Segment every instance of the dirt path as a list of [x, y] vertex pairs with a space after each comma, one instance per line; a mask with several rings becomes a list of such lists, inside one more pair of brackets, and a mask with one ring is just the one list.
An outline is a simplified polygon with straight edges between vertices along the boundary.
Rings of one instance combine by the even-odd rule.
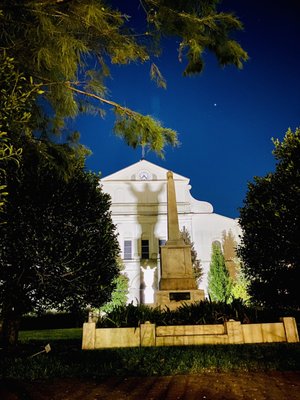
[[130, 378], [108, 378], [100, 382], [89, 380], [67, 379], [59, 379], [45, 382], [23, 383], [11, 381], [3, 383], [0, 387], [0, 400], [7, 400], [136, 400], [238, 400], [242, 399], [249, 400], [300, 400], [300, 372], [242, 373], [216, 373], [196, 375], [161, 377]]

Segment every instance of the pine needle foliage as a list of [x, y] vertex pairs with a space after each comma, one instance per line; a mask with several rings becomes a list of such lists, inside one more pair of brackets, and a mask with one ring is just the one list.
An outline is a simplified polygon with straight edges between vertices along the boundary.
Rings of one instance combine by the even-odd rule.
[[187, 0], [150, 0], [144, 2], [149, 6], [148, 17], [148, 21], [156, 27], [156, 34], [166, 34], [172, 36], [176, 36], [181, 38], [179, 49], [179, 60], [186, 59], [187, 65], [184, 71], [184, 75], [189, 75], [202, 72], [205, 64], [204, 59], [205, 49], [214, 53], [220, 65], [224, 66], [232, 64], [241, 69], [244, 63], [248, 58], [247, 54], [236, 41], [229, 38], [232, 31], [242, 29], [243, 25], [235, 15], [231, 13], [218, 12], [217, 7], [220, 2], [219, 0], [205, 0], [199, 1]]
[[174, 130], [161, 126], [160, 122], [148, 115], [145, 116], [141, 114], [134, 112], [130, 115], [122, 109], [117, 108], [116, 113], [117, 117], [114, 129], [116, 135], [123, 138], [127, 144], [135, 148], [139, 146], [145, 147], [148, 146], [150, 150], [155, 152], [163, 158], [163, 150], [168, 143], [174, 146], [178, 145], [177, 133]]
[[178, 141], [175, 130], [164, 128], [150, 116], [143, 116], [109, 99], [106, 80], [110, 77], [110, 65], [150, 62], [150, 76], [159, 87], [166, 88], [166, 81], [153, 59], [161, 53], [161, 40], [163, 36], [180, 37], [179, 54], [179, 61], [185, 60], [186, 64], [183, 74], [188, 75], [202, 72], [204, 65], [204, 57], [206, 49], [215, 54], [221, 66], [233, 64], [240, 69], [249, 56], [238, 43], [231, 38], [231, 33], [242, 28], [242, 24], [233, 14], [220, 12], [218, 8], [219, 0], [145, 0], [136, 3], [137, 12], [131, 19], [129, 2], [118, 2], [99, 0], [2, 0], [0, 7], [0, 48], [6, 50], [9, 57], [14, 58], [18, 71], [22, 72], [26, 78], [32, 76], [34, 85], [42, 85], [44, 92], [43, 111], [47, 118], [56, 115], [47, 128], [59, 134], [66, 118], [77, 116], [79, 112], [94, 111], [103, 116], [107, 107], [115, 109], [117, 115], [115, 132], [124, 138], [128, 144], [134, 147], [146, 143], [149, 148], [162, 156], [165, 144], [177, 145]]

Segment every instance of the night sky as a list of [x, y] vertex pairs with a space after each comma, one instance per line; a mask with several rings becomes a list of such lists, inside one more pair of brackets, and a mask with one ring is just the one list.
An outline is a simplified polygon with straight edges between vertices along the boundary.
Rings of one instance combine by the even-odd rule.
[[[111, 99], [142, 113], [151, 115], [160, 120], [164, 126], [177, 130], [181, 144], [180, 148], [166, 148], [164, 161], [151, 152], [146, 155], [146, 159], [163, 167], [190, 178], [191, 192], [196, 199], [212, 203], [215, 212], [230, 217], [239, 217], [238, 208], [242, 206], [247, 188], [247, 182], [252, 181], [254, 176], [262, 176], [274, 170], [275, 162], [272, 152], [273, 148], [271, 137], [282, 139], [287, 129], [300, 126], [300, 0], [224, 0], [221, 10], [235, 11], [244, 24], [244, 30], [234, 35], [251, 58], [240, 71], [233, 67], [220, 68], [213, 55], [207, 53], [205, 70], [202, 74], [191, 77], [183, 77], [184, 63], [180, 64], [177, 57], [178, 40], [165, 39], [163, 55], [155, 61], [167, 81], [167, 90], [157, 88], [149, 76], [149, 64], [142, 65], [114, 66], [111, 71], [113, 77], [107, 82]], [[81, 132], [81, 141], [92, 150], [93, 155], [88, 158], [87, 168], [106, 176], [140, 160], [141, 148], [133, 150], [112, 133], [114, 114], [108, 110], [106, 117], [80, 116], [71, 126]]]

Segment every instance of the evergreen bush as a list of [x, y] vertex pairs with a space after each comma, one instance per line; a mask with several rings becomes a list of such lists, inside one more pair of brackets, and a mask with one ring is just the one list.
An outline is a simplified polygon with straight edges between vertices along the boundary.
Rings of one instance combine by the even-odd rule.
[[101, 328], [116, 327], [137, 327], [148, 321], [158, 326], [171, 325], [193, 325], [216, 324], [222, 324], [231, 319], [244, 323], [252, 323], [275, 322], [279, 321], [280, 317], [289, 316], [294, 317], [300, 321], [300, 311], [291, 309], [270, 309], [247, 306], [240, 299], [235, 299], [229, 304], [222, 302], [213, 302], [206, 300], [190, 304], [184, 304], [175, 310], [171, 310], [167, 308], [153, 308], [146, 305], [136, 305], [131, 304], [115, 308], [112, 312], [105, 315], [100, 318], [97, 323], [97, 327]]
[[27, 315], [22, 317], [21, 321], [20, 330], [24, 331], [31, 330], [57, 329], [63, 329], [81, 327], [83, 323], [86, 319], [87, 312], [77, 313], [78, 314], [70, 313], [61, 313], [47, 313], [39, 315]]
[[225, 259], [220, 246], [218, 243], [212, 243], [212, 253], [209, 273], [208, 274], [208, 292], [210, 297], [212, 301], [221, 301], [226, 303], [230, 302], [232, 298], [231, 294], [232, 286], [232, 281], [230, 277], [225, 263]]

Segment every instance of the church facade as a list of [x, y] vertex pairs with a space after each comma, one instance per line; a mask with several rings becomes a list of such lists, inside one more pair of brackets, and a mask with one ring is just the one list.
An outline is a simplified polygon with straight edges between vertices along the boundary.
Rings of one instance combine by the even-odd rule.
[[[158, 287], [160, 279], [160, 248], [167, 240], [167, 170], [148, 161], [142, 160], [101, 179], [100, 183], [104, 191], [111, 196], [111, 205], [112, 219], [117, 228], [122, 260], [125, 266], [125, 272], [129, 279], [129, 289], [128, 302], [139, 303], [153, 303], [154, 295]], [[188, 231], [204, 271], [204, 275], [198, 287], [207, 293], [207, 275], [210, 267], [212, 243], [217, 242], [222, 246], [229, 271], [234, 276], [234, 262], [235, 254], [234, 247], [238, 244], [241, 231], [237, 220], [214, 213], [212, 205], [207, 202], [194, 199], [190, 192], [189, 178], [173, 173], [179, 222], [179, 227]]]

